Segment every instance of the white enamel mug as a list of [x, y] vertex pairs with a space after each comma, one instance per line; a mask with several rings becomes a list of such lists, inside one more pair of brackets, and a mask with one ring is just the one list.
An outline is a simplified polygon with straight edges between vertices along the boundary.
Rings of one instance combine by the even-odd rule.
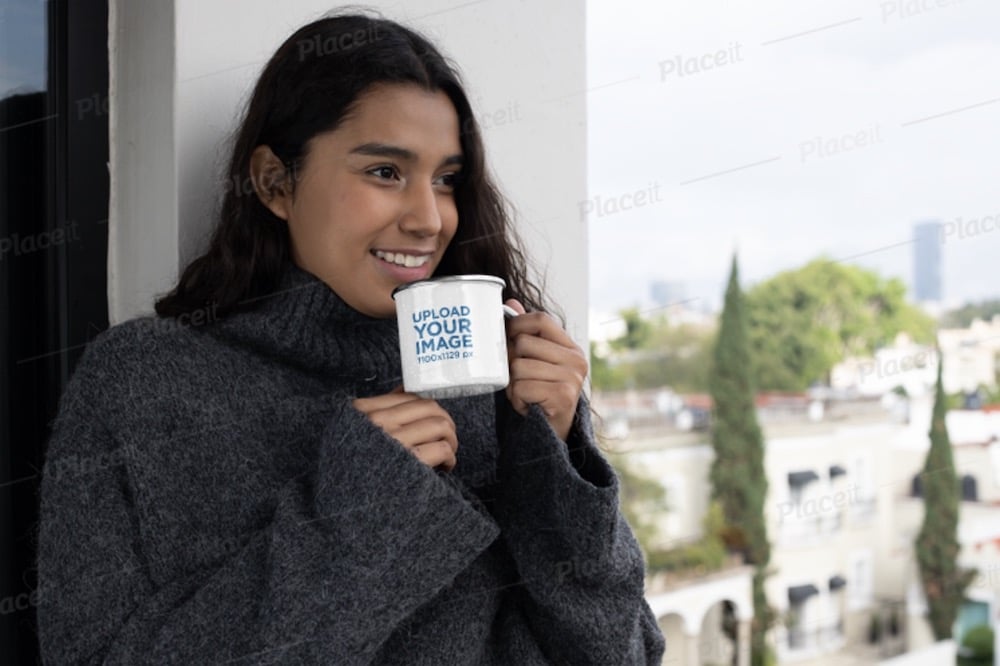
[[489, 393], [505, 388], [509, 382], [509, 374], [504, 317], [517, 315], [515, 311], [502, 303], [502, 293], [505, 283], [501, 278], [487, 275], [461, 275], [436, 278], [402, 285], [393, 292], [397, 315], [404, 390], [428, 398], [451, 398]]

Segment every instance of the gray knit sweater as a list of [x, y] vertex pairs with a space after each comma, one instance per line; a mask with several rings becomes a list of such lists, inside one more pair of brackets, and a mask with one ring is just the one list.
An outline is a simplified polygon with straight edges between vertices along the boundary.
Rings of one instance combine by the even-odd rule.
[[568, 445], [558, 439], [536, 407], [524, 418], [512, 409], [503, 394], [440, 401], [457, 423], [458, 464], [451, 474], [430, 469], [351, 406], [352, 398], [383, 394], [401, 383], [395, 319], [370, 319], [351, 309], [317, 277], [289, 264], [276, 295], [262, 299], [257, 309], [194, 328], [155, 318], [139, 318], [110, 328], [89, 344], [61, 400], [43, 474], [38, 552], [40, 643], [48, 664], [658, 664], [664, 650], [663, 638], [643, 597], [643, 563], [636, 541], [618, 509], [618, 479], [596, 448], [583, 400]]

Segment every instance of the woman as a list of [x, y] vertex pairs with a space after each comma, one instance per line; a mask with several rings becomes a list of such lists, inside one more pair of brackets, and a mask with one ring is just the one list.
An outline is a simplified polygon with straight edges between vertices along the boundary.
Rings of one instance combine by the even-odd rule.
[[[502, 200], [487, 175], [479, 130], [457, 76], [429, 42], [395, 23], [360, 14], [322, 19], [297, 31], [277, 50], [259, 79], [236, 137], [227, 183], [253, 185], [228, 189], [210, 248], [184, 271], [175, 289], [156, 304], [160, 318], [139, 318], [108, 329], [89, 346], [63, 396], [45, 467], [39, 541], [39, 631], [47, 663], [586, 664], [660, 663], [663, 641], [643, 596], [643, 559], [617, 506], [617, 477], [597, 451], [581, 389], [588, 368], [584, 355], [546, 309], [513, 239]], [[509, 305], [525, 313], [508, 323], [511, 383], [495, 395], [435, 401], [402, 392], [392, 290], [415, 279], [481, 272], [505, 278]]]

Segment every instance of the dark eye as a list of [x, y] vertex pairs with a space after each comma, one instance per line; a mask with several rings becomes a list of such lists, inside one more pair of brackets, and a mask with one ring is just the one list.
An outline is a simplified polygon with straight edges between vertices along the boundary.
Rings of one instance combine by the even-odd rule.
[[453, 189], [459, 185], [462, 181], [462, 174], [459, 172], [452, 172], [441, 175], [436, 182], [449, 189]]
[[386, 165], [373, 168], [367, 172], [383, 179], [393, 179], [398, 175], [395, 167]]

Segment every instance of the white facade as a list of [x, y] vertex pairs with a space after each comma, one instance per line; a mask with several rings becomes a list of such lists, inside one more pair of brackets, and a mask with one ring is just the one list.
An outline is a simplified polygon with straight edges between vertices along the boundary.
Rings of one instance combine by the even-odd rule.
[[991, 321], [975, 320], [967, 329], [945, 329], [938, 332], [938, 339], [945, 361], [942, 379], [947, 392], [974, 391], [980, 385], [995, 387], [1000, 357], [1000, 315], [996, 315]]
[[831, 386], [836, 389], [854, 389], [862, 396], [879, 396], [887, 393], [897, 387], [903, 387], [909, 396], [923, 396], [933, 389], [936, 378], [938, 355], [933, 347], [915, 343], [904, 334], [900, 334], [893, 345], [879, 349], [872, 358], [848, 358], [831, 369]]
[[[909, 396], [919, 397], [933, 392], [938, 364], [938, 353], [932, 346], [915, 343], [904, 334], [900, 334], [892, 345], [880, 349], [870, 358], [849, 357], [831, 369], [831, 386], [836, 389], [853, 390], [863, 396], [879, 396], [902, 386]], [[1000, 370], [1000, 316], [995, 316], [992, 321], [975, 320], [967, 329], [943, 329], [938, 332], [937, 342], [944, 360], [942, 382], [946, 393], [972, 392], [980, 386], [995, 387], [997, 374]]]
[[[343, 4], [320, 0], [299, 0], [292, 4], [255, 0], [112, 0], [110, 7], [110, 85], [111, 187], [109, 255], [109, 301], [112, 323], [152, 310], [152, 299], [170, 289], [182, 268], [204, 247], [222, 186], [221, 177], [228, 139], [254, 79], [273, 50], [298, 27]], [[460, 66], [471, 100], [484, 129], [488, 161], [518, 214], [518, 224], [553, 299], [565, 311], [568, 331], [584, 349], [587, 342], [587, 227], [578, 216], [578, 203], [586, 200], [586, 111], [585, 4], [582, 0], [554, 0], [541, 6], [519, 5], [513, 12], [507, 3], [452, 3], [441, 0], [421, 0], [403, 5], [385, 0], [364, 3], [425, 33]], [[552, 167], [551, 155], [558, 155], [558, 168]]]
[[[912, 547], [923, 516], [923, 501], [913, 497], [913, 480], [921, 470], [929, 447], [930, 396], [912, 404], [908, 422], [900, 422], [889, 410], [873, 414], [866, 403], [841, 422], [810, 422], [804, 411], [798, 424], [784, 419], [764, 425], [766, 444], [765, 469], [768, 480], [766, 511], [773, 574], [766, 582], [767, 595], [782, 620], [771, 636], [781, 663], [835, 664], [838, 652], [863, 653], [869, 664], [900, 650], [931, 650], [926, 655], [937, 655], [925, 613]], [[976, 501], [962, 501], [959, 530], [962, 566], [976, 567], [981, 572], [966, 597], [983, 604], [995, 627], [1000, 603], [1000, 413], [955, 411], [948, 413], [957, 476], [975, 479]], [[630, 436], [614, 446], [629, 453], [626, 462], [666, 487], [668, 511], [660, 518], [661, 546], [679, 545], [699, 537], [710, 490], [708, 471], [713, 457], [707, 434], [683, 433], [661, 429], [660, 435]], [[687, 646], [699, 641], [681, 633], [691, 626], [661, 616], [661, 625]], [[883, 628], [879, 647], [868, 645], [872, 617], [877, 616]], [[694, 577], [691, 589], [712, 579]], [[826, 413], [844, 415], [845, 408], [829, 408]]]
[[[663, 586], [655, 579], [649, 582], [647, 601], [658, 621], [667, 643], [662, 663], [674, 666], [699, 666], [703, 664], [731, 664], [735, 653], [737, 666], [748, 666], [750, 653], [749, 646], [750, 623], [753, 617], [752, 586], [752, 567], [742, 566], [723, 570], [697, 579]], [[725, 637], [720, 630], [722, 605], [727, 602], [732, 604], [738, 628], [736, 644]]]

